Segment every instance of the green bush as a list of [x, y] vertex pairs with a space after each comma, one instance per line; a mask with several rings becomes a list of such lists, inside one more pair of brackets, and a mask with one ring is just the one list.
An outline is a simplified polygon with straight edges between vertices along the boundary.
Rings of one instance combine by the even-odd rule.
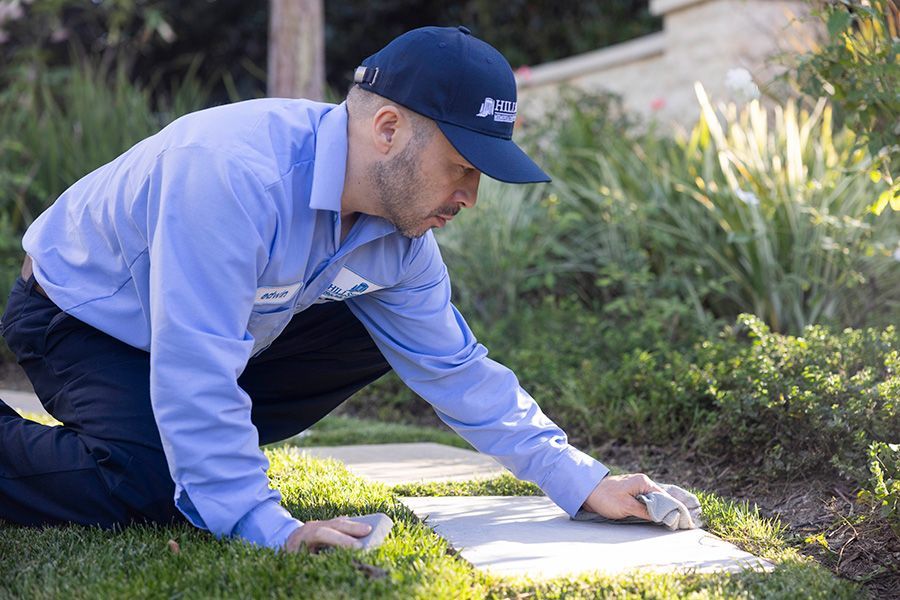
[[[576, 443], [594, 447], [613, 438], [629, 444], [677, 444], [739, 463], [762, 477], [832, 474], [863, 482], [867, 476], [866, 448], [874, 441], [900, 440], [900, 416], [896, 400], [900, 395], [900, 336], [895, 328], [831, 331], [822, 326], [809, 326], [800, 337], [773, 333], [759, 318], [742, 314], [734, 325], [689, 347], [667, 348], [661, 338], [655, 348], [629, 347], [627, 335], [614, 333], [615, 326], [589, 326], [583, 333], [578, 326], [604, 320], [588, 312], [560, 323], [557, 331], [528, 328], [532, 333], [504, 357], [551, 418], [557, 421]], [[608, 341], [589, 343], [592, 335]]]
[[774, 333], [757, 317], [742, 314], [735, 326], [724, 329], [718, 340], [700, 343], [696, 360], [708, 375], [707, 387], [715, 399], [716, 420], [703, 435], [702, 445], [715, 453], [755, 465], [764, 474], [781, 475], [792, 474], [837, 473], [858, 481], [866, 478], [866, 449], [871, 442], [900, 439], [900, 416], [896, 400], [900, 395], [900, 336], [895, 328], [855, 330], [850, 328], [836, 334], [821, 326], [808, 326], [800, 337]]
[[815, 13], [827, 28], [827, 40], [814, 51], [802, 57], [794, 71], [803, 91], [814, 98], [827, 97], [840, 109], [840, 117], [847, 125], [860, 134], [860, 142], [867, 146], [870, 154], [877, 157], [877, 164], [889, 184], [874, 203], [873, 210], [879, 215], [889, 204], [894, 211], [900, 211], [900, 122], [898, 118], [900, 109], [900, 44], [900, 9], [895, 0], [843, 0], [839, 2], [821, 3]]
[[[617, 403], [617, 391], [609, 390], [606, 378], [625, 362], [632, 366], [635, 360], [630, 354], [651, 351], [651, 355], [668, 350], [690, 350], [696, 339], [714, 335], [719, 325], [716, 321], [698, 320], [690, 308], [677, 300], [653, 297], [646, 274], [623, 274], [616, 279], [616, 285], [627, 286], [630, 294], [608, 303], [597, 302], [588, 308], [578, 297], [557, 298], [548, 296], [534, 302], [519, 302], [514, 312], [500, 312], [493, 318], [472, 317], [467, 320], [479, 340], [486, 345], [492, 358], [513, 369], [525, 389], [566, 426], [572, 438], [580, 443], [591, 443], [612, 437], [635, 439], [651, 432], [629, 415], [613, 415], [602, 402]], [[352, 412], [381, 419], [420, 423], [434, 422], [436, 418], [428, 405], [407, 388], [397, 376], [391, 373], [360, 394], [364, 399], [351, 405]], [[658, 430], [671, 434], [677, 427], [666, 414], [656, 413]], [[629, 381], [618, 379], [619, 385], [627, 389]]]
[[[626, 444], [674, 446], [730, 461], [760, 478], [825, 475], [844, 477], [862, 484], [868, 477], [867, 447], [875, 441], [888, 442], [900, 439], [900, 419], [896, 399], [900, 397], [900, 336], [895, 328], [833, 331], [821, 326], [809, 326], [800, 337], [774, 333], [759, 318], [742, 314], [734, 324], [722, 327], [718, 334], [708, 333], [711, 325], [692, 321], [685, 315], [681, 326], [668, 328], [677, 305], [656, 300], [623, 319], [601, 307], [586, 308], [577, 300], [546, 299], [539, 306], [523, 306], [515, 315], [486, 324], [473, 322], [473, 328], [491, 351], [491, 357], [512, 368], [549, 417], [559, 424], [577, 447], [595, 448], [614, 439]], [[384, 380], [366, 392], [365, 410], [382, 418], [401, 421], [426, 417], [430, 410], [395, 379]]]
[[671, 364], [656, 363], [664, 353], [680, 365], [685, 361], [679, 351], [688, 351], [697, 338], [712, 335], [716, 322], [698, 321], [688, 307], [676, 300], [653, 297], [645, 293], [651, 284], [640, 285], [639, 275], [629, 278], [630, 293], [610, 302], [586, 307], [575, 297], [557, 299], [548, 297], [540, 304], [521, 309], [517, 314], [487, 324], [473, 323], [474, 330], [491, 351], [493, 357], [514, 370], [524, 388], [532, 394], [549, 415], [561, 424], [574, 442], [589, 446], [611, 439], [653, 443], [677, 438], [693, 427], [697, 414], [693, 407], [699, 404], [695, 396], [681, 393], [690, 386], [682, 380], [694, 375]]

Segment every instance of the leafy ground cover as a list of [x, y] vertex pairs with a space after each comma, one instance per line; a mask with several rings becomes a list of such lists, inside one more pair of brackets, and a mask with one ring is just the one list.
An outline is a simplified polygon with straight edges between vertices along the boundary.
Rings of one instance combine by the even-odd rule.
[[[773, 333], [760, 319], [745, 314], [716, 334], [679, 347], [656, 333], [638, 333], [659, 317], [650, 311], [636, 327], [587, 308], [543, 306], [534, 312], [522, 311], [532, 328], [497, 327], [476, 331], [498, 360], [516, 371], [521, 383], [578, 446], [597, 447], [608, 442], [672, 446], [700, 457], [715, 457], [760, 479], [825, 476], [865, 484], [871, 475], [870, 447], [900, 439], [900, 417], [896, 400], [900, 394], [900, 335], [894, 326], [835, 332], [821, 326], [810, 326], [797, 336]], [[426, 403], [418, 401], [396, 378], [385, 378], [349, 407], [358, 414], [401, 422], [420, 416], [424, 425], [435, 421]], [[884, 445], [881, 469], [887, 474], [881, 495], [889, 494], [896, 473], [892, 447]]]
[[[37, 530], [8, 526], [0, 528], [0, 596], [33, 598], [156, 597], [202, 597], [457, 598], [566, 597], [667, 598], [683, 596], [710, 598], [772, 597], [861, 598], [860, 588], [836, 578], [810, 560], [803, 558], [781, 540], [781, 527], [743, 506], [703, 493], [701, 499], [715, 532], [771, 559], [778, 566], [771, 574], [748, 571], [731, 574], [636, 574], [617, 577], [592, 575], [541, 582], [490, 577], [475, 570], [397, 500], [398, 492], [413, 493], [409, 488], [390, 488], [354, 477], [337, 461], [305, 458], [296, 447], [267, 449], [273, 482], [282, 492], [287, 509], [303, 520], [322, 519], [340, 515], [384, 511], [395, 521], [394, 531], [382, 546], [372, 551], [334, 549], [318, 553], [281, 554], [240, 543], [218, 540], [187, 525], [164, 527], [133, 526], [116, 533], [75, 526]], [[481, 487], [481, 493], [509, 492], [508, 481]], [[463, 482], [456, 491], [476, 491]]]

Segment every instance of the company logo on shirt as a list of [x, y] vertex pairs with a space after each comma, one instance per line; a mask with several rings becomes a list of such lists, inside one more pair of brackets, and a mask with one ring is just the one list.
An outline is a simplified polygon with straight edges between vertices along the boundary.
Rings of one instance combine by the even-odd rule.
[[516, 121], [517, 102], [486, 97], [483, 102], [478, 112], [475, 117], [484, 117], [493, 116], [494, 122], [506, 122], [511, 123]]
[[280, 304], [289, 301], [297, 292], [303, 286], [303, 281], [298, 283], [286, 286], [264, 287], [257, 288], [254, 304]]
[[274, 300], [286, 298], [290, 294], [287, 290], [276, 292], [269, 292], [265, 293], [260, 296], [260, 300]]
[[347, 268], [343, 267], [334, 280], [324, 292], [318, 297], [317, 303], [332, 301], [342, 301], [355, 296], [383, 289], [383, 287], [373, 283]]

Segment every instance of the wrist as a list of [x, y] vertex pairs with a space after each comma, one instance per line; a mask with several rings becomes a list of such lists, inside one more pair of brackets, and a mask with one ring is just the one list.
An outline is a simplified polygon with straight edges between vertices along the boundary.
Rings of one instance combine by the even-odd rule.
[[288, 535], [283, 545], [283, 549], [288, 552], [296, 552], [302, 543], [301, 530], [302, 524], [291, 531]]

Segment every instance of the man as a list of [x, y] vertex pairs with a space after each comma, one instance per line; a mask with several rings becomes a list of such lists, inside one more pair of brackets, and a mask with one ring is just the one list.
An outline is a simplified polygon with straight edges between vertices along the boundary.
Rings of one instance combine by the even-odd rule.
[[582, 506], [611, 518], [649, 515], [633, 495], [661, 490], [644, 475], [610, 476], [605, 466], [569, 445], [564, 433], [544, 415], [510, 370], [490, 360], [450, 301], [450, 283], [431, 230], [445, 225], [460, 209], [474, 206], [481, 172], [501, 181], [524, 183], [549, 179], [510, 139], [517, 108], [512, 70], [499, 52], [461, 28], [422, 28], [404, 34], [364, 62], [345, 103], [337, 106], [300, 100], [265, 99], [222, 106], [185, 116], [75, 183], [28, 230], [22, 243], [28, 255], [2, 320], [2, 331], [44, 405], [65, 426], [50, 428], [25, 420], [0, 401], [0, 519], [27, 525], [78, 523], [113, 527], [139, 521], [165, 523], [182, 518], [219, 536], [234, 536], [271, 548], [355, 546], [369, 527], [343, 518], [302, 523], [287, 513], [265, 475], [269, 464], [258, 446], [290, 437], [312, 425], [356, 391], [393, 368], [408, 385], [433, 405], [441, 419], [479, 450], [495, 457], [520, 478], [534, 481], [571, 516]]

